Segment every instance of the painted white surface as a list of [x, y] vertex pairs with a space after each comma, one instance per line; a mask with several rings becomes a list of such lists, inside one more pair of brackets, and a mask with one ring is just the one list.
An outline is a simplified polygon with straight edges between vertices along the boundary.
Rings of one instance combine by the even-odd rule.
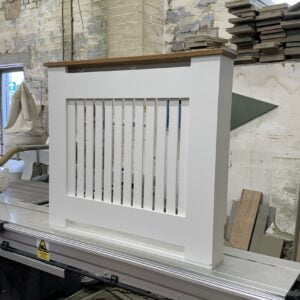
[[[148, 251], [151, 251], [151, 244], [159, 243], [167, 256], [169, 248], [180, 250], [183, 258], [211, 268], [221, 262], [223, 255], [223, 229], [226, 209], [227, 171], [232, 77], [232, 61], [225, 57], [193, 57], [191, 66], [181, 67], [81, 73], [65, 73], [65, 68], [54, 68], [49, 70], [50, 122], [50, 134], [52, 143], [50, 143], [50, 225], [57, 227], [65, 227], [74, 222], [92, 225], [105, 229], [124, 234], [124, 240], [149, 239]], [[180, 159], [186, 167], [181, 178], [183, 191], [178, 194], [186, 197], [179, 216], [175, 213], [174, 205], [176, 179], [174, 175], [175, 163], [171, 164], [169, 158], [176, 159], [178, 129], [172, 125], [178, 115], [171, 104], [169, 124], [168, 148], [164, 150], [168, 158], [166, 162], [168, 173], [166, 182], [166, 213], [154, 210], [149, 207], [147, 198], [146, 206], [142, 206], [143, 174], [152, 170], [145, 170], [145, 158], [141, 153], [145, 146], [142, 137], [145, 120], [144, 100], [149, 98], [162, 99], [188, 99], [188, 114], [185, 109], [184, 115], [188, 123], [184, 130], [185, 134], [183, 140], [185, 144], [182, 150], [183, 155]], [[73, 195], [66, 194], [67, 170], [67, 137], [68, 129], [66, 125], [67, 99], [95, 99], [96, 107], [105, 97], [110, 99], [105, 101], [104, 190], [104, 201], [87, 200], [81, 189], [85, 189], [81, 180], [77, 187], [81, 192]], [[135, 105], [134, 189], [139, 191], [134, 197], [134, 205], [130, 207], [113, 203], [110, 195], [112, 179], [112, 139], [113, 129], [111, 125], [113, 118], [111, 101], [118, 98], [135, 98]], [[83, 167], [85, 159], [83, 154], [86, 149], [78, 142], [85, 139], [83, 111], [81, 105], [83, 101], [77, 101], [77, 126], [78, 149], [77, 178], [85, 178]], [[148, 198], [150, 192], [146, 189]]]
[[300, 158], [300, 63], [294, 62], [287, 62], [285, 63], [279, 63], [239, 66], [234, 66], [233, 91], [240, 94], [256, 98], [260, 100], [278, 105], [278, 108], [254, 120], [231, 132], [230, 145], [229, 171], [228, 212], [229, 213], [232, 200], [238, 200], [241, 194], [242, 188], [247, 188], [257, 190], [263, 192], [264, 201], [270, 201], [272, 170], [272, 157]]

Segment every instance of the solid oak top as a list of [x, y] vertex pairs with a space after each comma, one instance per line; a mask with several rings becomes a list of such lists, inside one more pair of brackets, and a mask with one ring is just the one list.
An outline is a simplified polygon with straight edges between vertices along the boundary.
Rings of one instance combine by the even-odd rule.
[[109, 67], [113, 66], [117, 67], [118, 66], [151, 64], [164, 63], [180, 62], [189, 60], [194, 57], [209, 56], [225, 56], [234, 59], [236, 55], [229, 50], [224, 49], [220, 48], [216, 48], [212, 49], [204, 49], [192, 51], [186, 51], [171, 53], [139, 56], [107, 58], [84, 60], [70, 61], [48, 62], [43, 65], [50, 68], [57, 67], [82, 68]]

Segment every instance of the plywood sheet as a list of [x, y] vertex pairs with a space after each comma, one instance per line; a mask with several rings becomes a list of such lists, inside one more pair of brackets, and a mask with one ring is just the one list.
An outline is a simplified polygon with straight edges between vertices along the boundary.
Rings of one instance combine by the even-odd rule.
[[245, 250], [249, 249], [250, 242], [258, 210], [262, 197], [262, 193], [257, 191], [249, 190], [244, 189], [242, 193], [241, 199], [235, 216], [231, 234], [230, 237], [230, 243], [233, 247]]

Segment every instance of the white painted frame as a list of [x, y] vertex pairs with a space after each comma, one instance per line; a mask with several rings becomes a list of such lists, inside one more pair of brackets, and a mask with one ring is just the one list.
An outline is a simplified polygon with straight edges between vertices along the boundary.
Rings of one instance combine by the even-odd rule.
[[[147, 251], [153, 252], [158, 244], [167, 255], [175, 248], [178, 258], [211, 268], [221, 263], [223, 255], [223, 234], [226, 210], [228, 161], [232, 86], [232, 60], [224, 56], [192, 57], [190, 66], [169, 67], [75, 73], [67, 73], [65, 67], [49, 68], [49, 95], [50, 163], [50, 224], [54, 227], [66, 228], [69, 221], [99, 227], [99, 237], [102, 229], [117, 233], [121, 243], [131, 240], [128, 245], [135, 246], [132, 241], [140, 239], [148, 241]], [[67, 99], [124, 98], [174, 98], [189, 99], [188, 131], [185, 142], [186, 146], [184, 163], [186, 171], [184, 182], [185, 215], [174, 215], [98, 201], [90, 201], [79, 197], [69, 196], [67, 189], [67, 161], [74, 158], [67, 156], [68, 137], [67, 132]]]

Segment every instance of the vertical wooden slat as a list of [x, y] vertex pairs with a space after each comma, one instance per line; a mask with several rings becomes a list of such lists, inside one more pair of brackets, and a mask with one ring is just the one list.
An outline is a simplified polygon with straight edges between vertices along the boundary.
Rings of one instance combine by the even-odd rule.
[[131, 205], [132, 191], [132, 130], [133, 126], [132, 122], [133, 122], [132, 118], [133, 110], [133, 99], [126, 99], [124, 105], [125, 112], [124, 113], [124, 168], [123, 191], [123, 204], [129, 206]]
[[107, 202], [111, 202], [112, 184], [112, 100], [108, 99], [106, 99], [104, 104], [105, 110], [105, 126], [104, 135], [105, 133], [104, 140], [104, 197], [103, 201]]
[[101, 201], [102, 199], [102, 192], [103, 184], [102, 186], [103, 178], [102, 174], [103, 170], [103, 142], [102, 144], [103, 138], [103, 100], [97, 100], [96, 98], [95, 103], [95, 200]]
[[67, 103], [67, 139], [68, 137], [67, 146], [67, 193], [70, 195], [74, 196], [76, 191], [76, 118], [76, 111], [75, 104], [76, 106], [75, 100], [68, 100]]
[[135, 117], [134, 124], [135, 122], [134, 133], [135, 131], [134, 140], [134, 181], [133, 202], [133, 206], [141, 208], [142, 204], [142, 173], [143, 155], [142, 150], [143, 152], [143, 115], [144, 103], [143, 99], [135, 99]]
[[80, 197], [84, 197], [84, 100], [82, 99], [78, 99], [77, 102], [77, 155], [77, 196]]
[[165, 189], [164, 185], [165, 169], [165, 154], [166, 132], [166, 127], [167, 105], [167, 100], [157, 100], [157, 120], [156, 127], [157, 134], [156, 141], [155, 164], [155, 211], [164, 212], [164, 199]]
[[175, 214], [176, 208], [176, 176], [177, 152], [178, 130], [178, 100], [170, 100], [169, 103], [169, 119], [168, 126], [169, 124], [167, 142], [168, 143], [167, 147], [167, 195], [166, 212], [171, 214]]
[[187, 188], [187, 165], [188, 161], [187, 152], [188, 138], [189, 126], [188, 128], [189, 120], [189, 104], [187, 100], [181, 100], [180, 130], [179, 153], [177, 154], [179, 159], [178, 164], [178, 180], [177, 184], [178, 192], [178, 215], [184, 216], [186, 210]]
[[85, 151], [86, 159], [85, 157], [86, 165], [86, 173], [85, 171], [86, 179], [86, 198], [91, 199], [93, 199], [93, 194], [94, 168], [93, 169], [94, 161], [94, 140], [93, 142], [94, 134], [94, 113], [93, 100], [90, 99], [86, 101], [86, 147]]
[[146, 103], [146, 121], [145, 142], [145, 146], [144, 169], [144, 208], [147, 209], [152, 210], [153, 198], [153, 154], [154, 146], [153, 148], [154, 140], [154, 134], [155, 126], [154, 122], [155, 112], [155, 103], [154, 99], [148, 99]]
[[121, 183], [122, 163], [122, 159], [121, 161], [122, 155], [122, 100], [120, 99], [115, 99], [114, 102], [114, 150], [113, 148], [114, 154], [114, 160], [113, 167], [114, 165], [113, 176], [113, 202], [119, 204], [121, 203]]

